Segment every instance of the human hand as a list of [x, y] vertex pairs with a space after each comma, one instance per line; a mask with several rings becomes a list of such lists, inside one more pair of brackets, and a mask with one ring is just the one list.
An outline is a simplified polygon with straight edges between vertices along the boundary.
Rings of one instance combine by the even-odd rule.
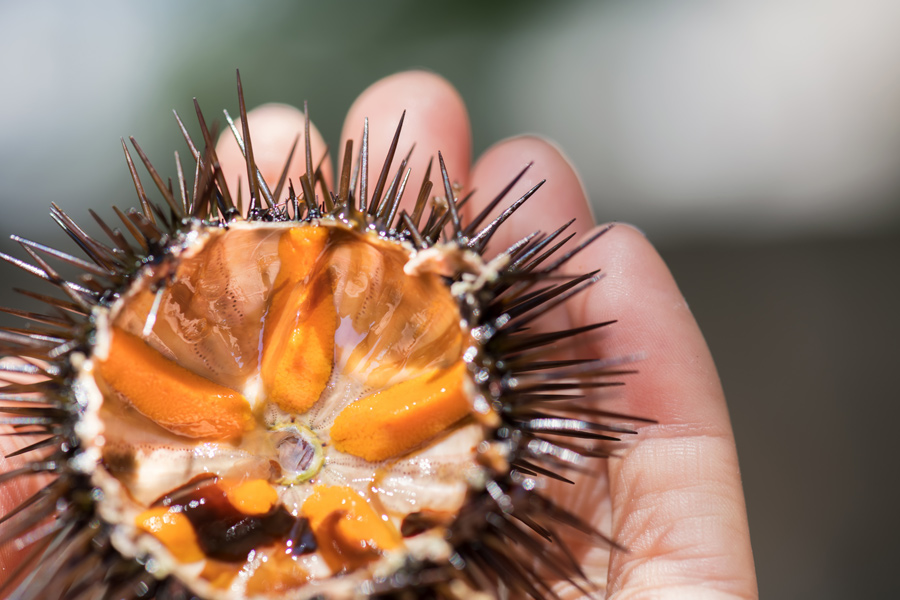
[[[568, 272], [583, 273], [602, 267], [607, 277], [568, 303], [567, 310], [557, 310], [543, 326], [561, 330], [615, 318], [619, 321], [589, 347], [595, 356], [646, 355], [637, 366], [640, 372], [628, 379], [617, 411], [655, 418], [659, 424], [642, 427], [636, 440], [621, 451], [621, 456], [597, 465], [597, 476], [571, 475], [576, 485], [556, 484], [550, 487], [558, 500], [629, 550], [624, 552], [595, 547], [583, 549], [583, 567], [592, 580], [607, 587], [608, 598], [756, 598], [757, 586], [736, 451], [726, 404], [713, 361], [697, 324], [662, 259], [640, 231], [620, 224], [569, 263]], [[471, 136], [466, 109], [459, 95], [444, 79], [419, 71], [390, 76], [367, 89], [353, 105], [344, 124], [342, 141], [353, 137], [358, 148], [363, 118], [369, 117], [370, 156], [384, 156], [401, 112], [407, 110], [398, 152], [417, 144], [410, 162], [413, 173], [423, 173], [429, 157], [441, 151], [451, 176], [467, 190], [478, 189], [466, 211], [471, 218], [529, 162], [535, 163], [509, 195], [516, 198], [544, 178], [548, 183], [499, 230], [491, 244], [502, 249], [537, 229], [550, 232], [573, 217], [584, 230], [594, 224], [586, 195], [571, 164], [553, 145], [533, 137], [513, 138], [494, 145], [471, 167]], [[268, 131], [277, 132], [284, 115], [263, 106], [250, 116], [256, 141], [264, 139]], [[293, 135], [283, 135], [284, 145], [266, 176], [276, 179]], [[240, 173], [244, 163], [235, 148], [229, 159], [219, 154], [232, 173]], [[561, 581], [555, 586], [558, 593], [574, 597], [578, 592]], [[320, 138], [312, 136], [314, 157], [324, 151]]]
[[[639, 231], [619, 225], [568, 264], [569, 272], [585, 272], [602, 267], [607, 277], [557, 311], [541, 326], [562, 329], [615, 318], [618, 323], [587, 348], [597, 357], [644, 353], [639, 375], [629, 377], [618, 411], [655, 418], [660, 424], [642, 427], [637, 441], [621, 450], [621, 457], [597, 465], [597, 476], [574, 475], [575, 487], [551, 486], [557, 500], [628, 549], [628, 553], [593, 547], [580, 549], [585, 571], [594, 582], [607, 588], [609, 598], [756, 597], [756, 584], [734, 442], [725, 403], [712, 360], [690, 312], [662, 260]], [[536, 229], [550, 231], [574, 217], [583, 228], [593, 223], [585, 194], [571, 165], [552, 145], [535, 138], [515, 138], [493, 146], [471, 167], [471, 140], [466, 110], [457, 93], [443, 79], [426, 73], [416, 72], [392, 76], [371, 86], [350, 109], [342, 138], [353, 138], [358, 149], [363, 117], [369, 118], [371, 156], [384, 156], [402, 110], [408, 110], [399, 144], [401, 151], [417, 143], [410, 164], [413, 174], [423, 174], [429, 157], [441, 150], [452, 178], [466, 189], [481, 189], [466, 209], [471, 217], [529, 161], [535, 164], [511, 192], [513, 198], [544, 178], [549, 182], [494, 236], [493, 248], [505, 247]], [[302, 128], [302, 115], [289, 108], [266, 106], [250, 113], [256, 159], [267, 180], [276, 182], [296, 131]], [[227, 135], [219, 145], [218, 154], [233, 187], [245, 166], [233, 140]], [[0, 491], [0, 515], [34, 491], [35, 481], [19, 479]], [[314, 130], [311, 140], [315, 161], [325, 152], [321, 137]], [[294, 159], [294, 181], [306, 170], [304, 160]], [[555, 586], [561, 595], [572, 596], [577, 592], [561, 581]], [[332, 182], [330, 162], [325, 161], [323, 171]], [[8, 566], [15, 560], [7, 554], [0, 557]]]

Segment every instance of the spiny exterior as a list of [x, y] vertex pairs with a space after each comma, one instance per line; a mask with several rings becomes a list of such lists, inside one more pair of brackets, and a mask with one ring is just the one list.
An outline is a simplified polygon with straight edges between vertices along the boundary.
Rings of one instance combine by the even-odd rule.
[[[475, 456], [486, 477], [470, 487], [464, 506], [446, 530], [453, 553], [446, 562], [410, 560], [391, 574], [369, 580], [355, 592], [376, 597], [467, 598], [476, 590], [494, 596], [508, 590], [537, 598], [556, 597], [535, 563], [590, 595], [596, 591], [565, 542], [564, 530], [576, 529], [596, 543], [616, 547], [613, 541], [539, 491], [538, 479], [572, 482], [564, 474], [581, 469], [585, 458], [608, 458], [621, 435], [635, 432], [613, 422], [646, 420], [586, 407], [587, 390], [621, 385], [630, 358], [555, 360], [551, 355], [559, 342], [614, 323], [610, 321], [553, 333], [531, 333], [527, 325], [599, 280], [598, 271], [569, 277], [559, 270], [607, 229], [562, 254], [559, 249], [575, 234], [564, 235], [572, 221], [549, 234], [535, 231], [488, 261], [481, 258], [493, 234], [542, 184], [535, 186], [489, 223], [487, 219], [527, 170], [528, 166], [468, 223], [459, 213], [470, 197], [458, 198], [442, 157], [438, 154], [438, 182], [444, 198], [432, 201], [431, 162], [424, 176], [411, 214], [399, 208], [409, 183], [408, 154], [393, 171], [402, 118], [374, 185], [370, 187], [367, 123], [355, 165], [352, 141], [347, 141], [338, 186], [330, 191], [311, 154], [308, 116], [305, 151], [306, 171], [295, 188], [286, 175], [296, 144], [274, 189], [263, 178], [255, 162], [243, 94], [238, 77], [241, 131], [226, 113], [226, 119], [246, 159], [250, 196], [247, 202], [230, 194], [215, 151], [215, 136], [195, 101], [203, 144], [197, 145], [175, 114], [195, 165], [190, 186], [176, 152], [178, 182], [164, 181], [132, 137], [134, 149], [163, 198], [161, 205], [149, 199], [127, 146], [123, 145], [141, 210], [115, 211], [126, 230], [114, 228], [89, 211], [109, 240], [93, 239], [54, 203], [50, 215], [87, 256], [87, 260], [14, 236], [32, 262], [0, 254], [5, 260], [56, 287], [61, 296], [18, 290], [45, 310], [2, 310], [30, 322], [29, 327], [0, 329], [0, 356], [20, 357], [20, 361], [0, 363], [0, 372], [34, 376], [31, 383], [11, 383], [0, 389], [0, 422], [29, 444], [8, 456], [34, 456], [26, 465], [0, 474], [0, 482], [49, 474], [53, 481], [0, 518], [0, 544], [12, 544], [25, 555], [19, 568], [0, 585], [0, 592], [21, 600], [44, 598], [135, 598], [186, 599], [196, 597], [184, 581], [159, 573], [154, 556], [123, 557], [111, 541], [113, 526], [103, 520], [96, 509], [104, 494], [91, 478], [92, 464], [77, 432], [86, 410], [75, 394], [80, 365], [93, 352], [97, 337], [96, 309], [111, 307], [142, 273], [160, 273], [166, 261], [174, 261], [189, 232], [249, 223], [337, 224], [349, 231], [374, 233], [388, 241], [412, 246], [422, 256], [433, 250], [451, 267], [444, 275], [472, 341], [463, 358], [473, 387], [472, 416], [487, 432]], [[403, 521], [404, 537], [433, 526], [426, 516]], [[64, 279], [49, 261], [59, 260], [83, 272], [77, 279]], [[160, 287], [168, 285], [165, 276], [156, 276]]]

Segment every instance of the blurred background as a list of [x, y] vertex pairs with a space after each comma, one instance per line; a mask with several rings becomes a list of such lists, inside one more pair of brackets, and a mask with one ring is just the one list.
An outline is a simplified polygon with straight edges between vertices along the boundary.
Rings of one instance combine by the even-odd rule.
[[[85, 223], [88, 207], [131, 206], [135, 200], [118, 137], [134, 134], [158, 167], [183, 145], [170, 111], [191, 115], [194, 95], [211, 115], [224, 108], [237, 115], [233, 68], [242, 72], [248, 103], [309, 101], [316, 125], [334, 148], [346, 110], [359, 92], [383, 75], [418, 66], [441, 73], [457, 86], [469, 105], [476, 156], [498, 139], [529, 131], [558, 141], [581, 172], [599, 220], [632, 222], [645, 231], [669, 263], [713, 350], [728, 394], [742, 466], [761, 593], [764, 598], [900, 598], [897, 501], [897, 451], [891, 442], [900, 412], [895, 375], [900, 316], [900, 4], [894, 0], [671, 0], [612, 2], [459, 1], [430, 6], [415, 2], [217, 2], [0, 2], [0, 251], [22, 256], [10, 233], [71, 249], [46, 214], [51, 200]], [[26, 275], [8, 266], [0, 269], [0, 305], [23, 306], [8, 289], [30, 283]]]

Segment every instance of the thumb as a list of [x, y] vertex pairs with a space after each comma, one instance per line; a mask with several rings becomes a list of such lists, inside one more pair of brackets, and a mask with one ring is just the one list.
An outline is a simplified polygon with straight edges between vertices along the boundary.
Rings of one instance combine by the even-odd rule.
[[[711, 357], [697, 325], [664, 262], [642, 234], [627, 226], [617, 226], [603, 238], [603, 262], [607, 276], [603, 284], [593, 287], [571, 307], [573, 324], [597, 322], [598, 317], [615, 314], [619, 322], [602, 341], [604, 355], [646, 354], [647, 358], [636, 365], [640, 373], [627, 381], [625, 413], [654, 418], [660, 424], [641, 428], [640, 439], [608, 464], [613, 538], [629, 551], [613, 551], [609, 565], [608, 598], [754, 598], [758, 596], [745, 507], [734, 440], [724, 396]], [[590, 256], [580, 256], [580, 261], [591, 261]]]

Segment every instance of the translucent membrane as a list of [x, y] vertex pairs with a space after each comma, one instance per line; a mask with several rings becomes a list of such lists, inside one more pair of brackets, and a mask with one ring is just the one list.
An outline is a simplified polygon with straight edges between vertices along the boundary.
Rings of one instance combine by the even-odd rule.
[[[174, 260], [152, 269], [114, 306], [105, 342], [93, 358], [95, 381], [103, 396], [100, 417], [104, 428], [103, 469], [117, 484], [118, 496], [105, 507], [135, 544], [199, 590], [220, 590], [223, 597], [320, 593], [335, 574], [362, 579], [400, 565], [429, 537], [443, 545], [443, 528], [464, 503], [482, 429], [472, 421], [467, 369], [461, 358], [467, 335], [446, 282], [435, 273], [404, 274], [411, 251], [400, 244], [345, 229], [339, 224], [287, 226], [273, 224], [213, 229], [188, 244]], [[414, 527], [415, 539], [401, 535], [405, 521], [420, 523], [423, 513], [434, 527]]]

